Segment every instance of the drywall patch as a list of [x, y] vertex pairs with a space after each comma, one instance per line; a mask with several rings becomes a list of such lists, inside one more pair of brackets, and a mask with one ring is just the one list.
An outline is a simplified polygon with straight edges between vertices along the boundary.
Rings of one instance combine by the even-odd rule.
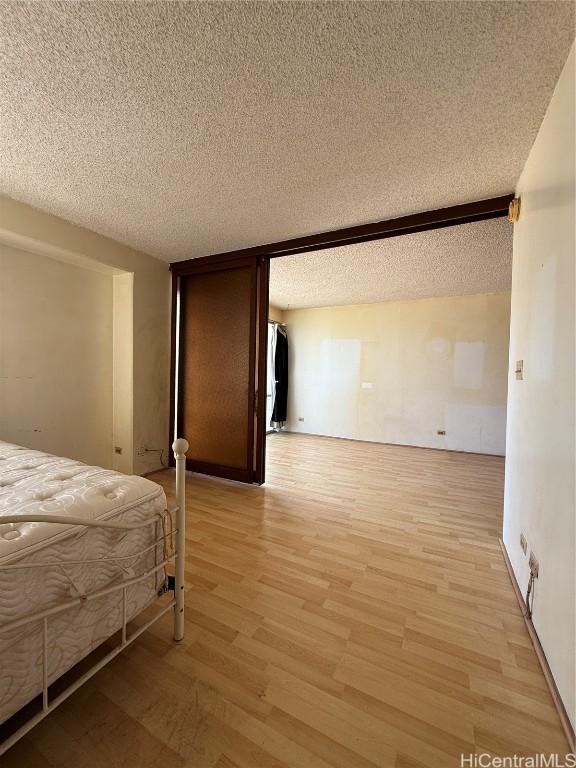
[[497, 455], [505, 455], [506, 423], [506, 406], [458, 404], [447, 404], [445, 410], [446, 448], [452, 450], [479, 452]]
[[478, 390], [482, 388], [483, 384], [485, 349], [485, 343], [481, 341], [474, 342], [456, 342], [454, 346], [454, 386], [461, 389]]
[[[322, 393], [318, 405], [325, 423], [334, 423], [333, 414], [341, 410], [340, 406], [342, 402], [356, 402], [360, 379], [360, 371], [362, 344], [359, 339], [323, 339], [320, 345], [320, 386], [318, 391]], [[356, 409], [350, 409], [344, 417], [338, 420], [339, 427], [332, 436], [347, 437], [352, 437], [356, 435], [358, 417]], [[336, 370], [338, 375], [333, 375]]]
[[447, 360], [450, 358], [452, 351], [452, 345], [449, 339], [442, 337], [433, 337], [426, 343], [426, 352], [428, 357], [433, 360], [438, 360], [442, 361]]

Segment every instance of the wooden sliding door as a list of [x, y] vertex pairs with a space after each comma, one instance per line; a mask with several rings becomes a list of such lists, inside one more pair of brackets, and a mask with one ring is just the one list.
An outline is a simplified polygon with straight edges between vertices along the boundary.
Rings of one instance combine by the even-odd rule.
[[177, 434], [186, 438], [190, 444], [186, 469], [250, 483], [264, 482], [265, 384], [267, 314], [268, 308], [268, 261], [253, 257], [229, 261], [203, 259], [187, 263], [186, 269], [179, 273], [177, 264], [173, 265], [174, 297], [177, 311], [173, 331], [175, 421]]

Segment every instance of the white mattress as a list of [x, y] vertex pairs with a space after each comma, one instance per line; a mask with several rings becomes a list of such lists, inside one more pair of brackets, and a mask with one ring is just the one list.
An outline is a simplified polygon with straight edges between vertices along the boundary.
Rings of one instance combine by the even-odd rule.
[[[4, 721], [42, 691], [42, 622], [10, 630], [5, 627], [7, 622], [54, 606], [80, 594], [102, 588], [142, 573], [162, 560], [162, 552], [156, 546], [146, 554], [117, 562], [74, 565], [70, 561], [130, 555], [152, 545], [158, 533], [155, 525], [131, 532], [45, 523], [2, 524], [2, 515], [52, 515], [136, 522], [155, 517], [167, 507], [162, 487], [146, 479], [88, 466], [72, 460], [53, 456], [0, 441], [0, 722]], [[80, 604], [49, 620], [49, 682], [55, 680], [119, 629], [122, 619], [122, 590], [115, 594]], [[164, 577], [161, 573], [127, 589], [127, 617], [133, 617], [154, 599]], [[2, 565], [15, 564], [51, 563], [47, 567], [5, 570]]]

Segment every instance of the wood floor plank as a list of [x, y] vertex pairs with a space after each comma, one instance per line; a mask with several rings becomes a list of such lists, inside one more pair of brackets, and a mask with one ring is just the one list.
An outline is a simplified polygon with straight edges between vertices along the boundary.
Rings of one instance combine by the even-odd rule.
[[[498, 542], [502, 527], [503, 465], [502, 458], [276, 433], [268, 438], [267, 484], [259, 488], [196, 475], [187, 475], [186, 639], [179, 645], [172, 642], [171, 619], [166, 616], [2, 758], [2, 768], [128, 768], [161, 765], [170, 768], [457, 768], [461, 752], [487, 751], [499, 756], [567, 751], [567, 745], [511, 587]], [[154, 475], [173, 504], [173, 471]]]

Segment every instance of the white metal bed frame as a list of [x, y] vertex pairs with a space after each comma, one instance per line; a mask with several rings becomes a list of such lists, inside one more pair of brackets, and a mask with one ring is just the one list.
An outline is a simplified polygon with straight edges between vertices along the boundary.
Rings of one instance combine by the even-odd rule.
[[[174, 440], [173, 446], [176, 468], [176, 506], [167, 512], [175, 518], [174, 550], [166, 555], [162, 561], [142, 574], [111, 586], [78, 596], [56, 606], [7, 623], [2, 628], [6, 630], [18, 628], [30, 623], [42, 621], [42, 664], [43, 668], [42, 687], [42, 710], [27, 720], [23, 725], [0, 744], [0, 757], [20, 739], [152, 625], [170, 610], [174, 608], [174, 641], [181, 641], [184, 637], [184, 606], [185, 592], [184, 583], [185, 561], [185, 467], [186, 455], [189, 445], [184, 438]], [[49, 618], [68, 610], [73, 606], [122, 591], [122, 613], [121, 642], [51, 700], [49, 694], [49, 685], [48, 674], [48, 652]], [[127, 630], [127, 589], [162, 570], [174, 560], [174, 597], [151, 618], [128, 635]], [[0, 517], [1, 524], [29, 522], [49, 523], [130, 530], [147, 527], [158, 522], [157, 516], [143, 522], [128, 524], [111, 521], [88, 520], [77, 517], [55, 516], [14, 515]], [[102, 560], [118, 560], [137, 557], [141, 552], [120, 558], [102, 558]], [[25, 564], [5, 567], [30, 567]], [[157, 547], [160, 542], [156, 541], [152, 547]]]

